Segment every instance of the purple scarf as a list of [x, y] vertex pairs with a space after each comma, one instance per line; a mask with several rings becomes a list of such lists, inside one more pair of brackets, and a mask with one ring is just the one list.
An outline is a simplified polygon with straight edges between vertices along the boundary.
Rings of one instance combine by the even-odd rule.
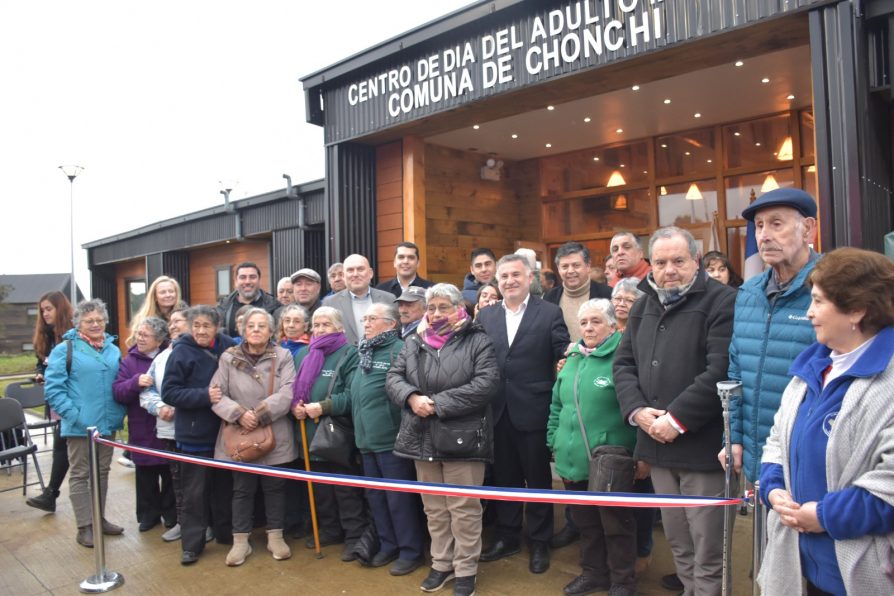
[[458, 307], [453, 314], [432, 324], [427, 314], [417, 329], [417, 333], [422, 337], [423, 341], [436, 350], [440, 350], [450, 339], [466, 322], [469, 317], [467, 311], [462, 307]]
[[348, 343], [344, 332], [338, 332], [312, 338], [308, 346], [308, 353], [301, 362], [293, 388], [292, 406], [301, 403], [307, 403], [313, 386], [320, 374], [326, 357], [327, 357]]

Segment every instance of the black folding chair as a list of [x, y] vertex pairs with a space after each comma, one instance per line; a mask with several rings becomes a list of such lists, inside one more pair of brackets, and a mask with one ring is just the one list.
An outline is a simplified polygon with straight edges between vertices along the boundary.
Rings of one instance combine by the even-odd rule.
[[[21, 465], [23, 469], [23, 477], [22, 490], [24, 495], [28, 486], [39, 484], [43, 491], [45, 486], [36, 456], [37, 446], [32, 442], [22, 407], [15, 399], [2, 398], [0, 402], [0, 463], [12, 467]], [[29, 454], [33, 460], [38, 477], [38, 482], [28, 483], [27, 478]], [[0, 491], [5, 492], [18, 487], [11, 487]], [[19, 460], [16, 464], [14, 460]]]
[[43, 408], [43, 417], [35, 421], [26, 419], [29, 430], [42, 430], [43, 434], [44, 444], [47, 445], [47, 430], [54, 430], [59, 421], [50, 419], [49, 408], [45, 399], [43, 385], [29, 381], [21, 381], [12, 383], [6, 387], [5, 396], [17, 400], [21, 405], [24, 410], [36, 408]]

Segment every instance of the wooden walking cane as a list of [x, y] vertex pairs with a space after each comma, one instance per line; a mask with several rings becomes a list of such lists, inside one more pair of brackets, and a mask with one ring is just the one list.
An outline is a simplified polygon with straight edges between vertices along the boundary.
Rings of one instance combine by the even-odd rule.
[[[316, 514], [313, 486], [312, 482], [308, 480], [307, 484], [310, 506], [312, 526], [316, 557], [319, 559], [323, 558], [320, 542], [319, 533], [318, 522]], [[307, 472], [311, 471], [305, 418], [299, 420], [300, 426], [305, 466]]]

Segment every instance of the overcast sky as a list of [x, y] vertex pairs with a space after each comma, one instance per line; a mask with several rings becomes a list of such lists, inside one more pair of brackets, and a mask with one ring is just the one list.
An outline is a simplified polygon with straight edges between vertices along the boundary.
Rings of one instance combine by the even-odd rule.
[[299, 183], [324, 177], [323, 129], [305, 122], [304, 98], [299, 78], [470, 3], [466, 0], [337, 0], [325, 2], [257, 0], [252, 2], [160, 0], [150, 2], [33, 0], [0, 3], [0, 189], [3, 223], [0, 239], [0, 274], [69, 272], [69, 182], [57, 166], [74, 163], [87, 168], [74, 182], [77, 283], [87, 290], [86, 251], [80, 251], [80, 244], [221, 203], [219, 179], [237, 179], [231, 198], [247, 197], [284, 187], [283, 172]]

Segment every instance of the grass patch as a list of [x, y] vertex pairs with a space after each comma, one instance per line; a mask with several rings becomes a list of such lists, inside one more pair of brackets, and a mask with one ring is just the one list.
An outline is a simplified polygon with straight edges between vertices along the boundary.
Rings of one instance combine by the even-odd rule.
[[33, 373], [36, 365], [36, 359], [33, 353], [29, 352], [27, 353], [14, 355], [6, 354], [0, 354], [0, 375], [5, 375], [25, 373]]

